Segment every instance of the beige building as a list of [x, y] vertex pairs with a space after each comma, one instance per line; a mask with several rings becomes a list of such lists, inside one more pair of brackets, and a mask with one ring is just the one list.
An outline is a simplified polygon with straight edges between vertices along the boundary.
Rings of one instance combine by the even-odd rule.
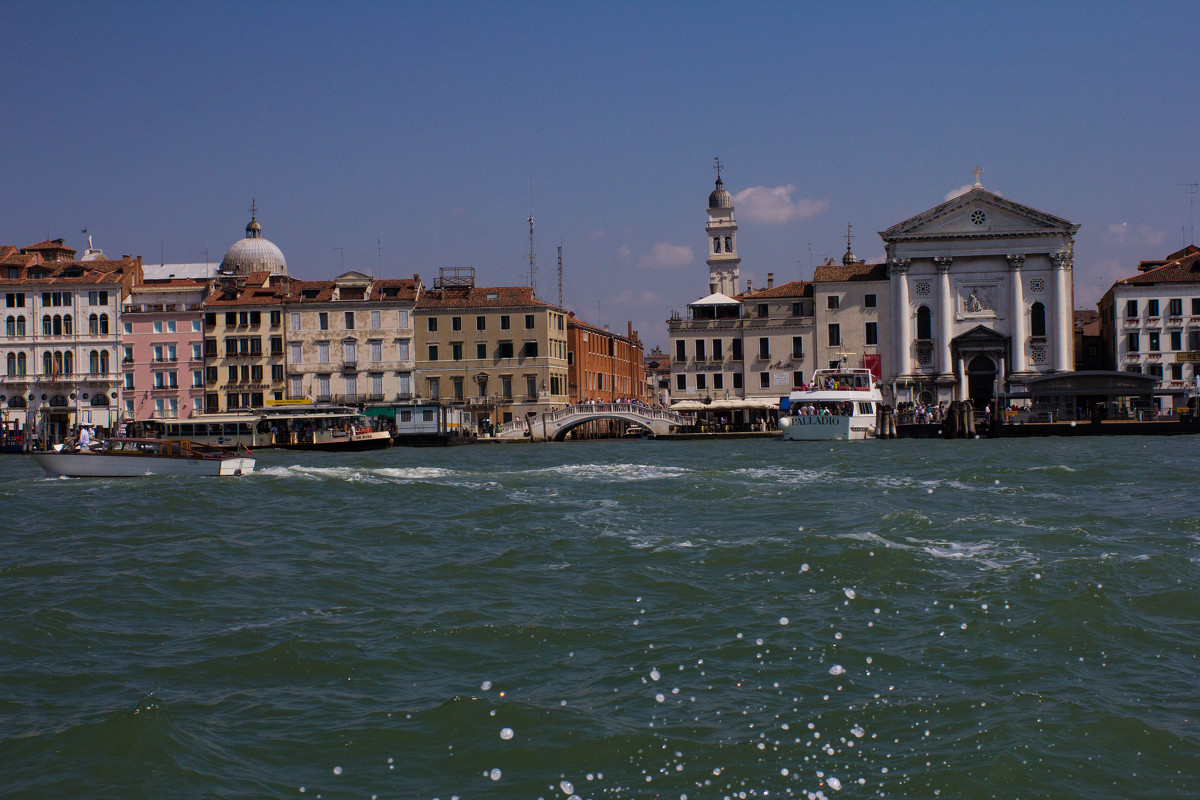
[[886, 357], [888, 338], [891, 329], [889, 281], [886, 264], [868, 264], [855, 258], [848, 249], [840, 264], [828, 262], [815, 268], [813, 282], [814, 332], [814, 368], [829, 368], [839, 366], [870, 368], [877, 382], [889, 373], [890, 365]]
[[287, 398], [354, 405], [412, 400], [414, 393], [413, 309], [421, 286], [418, 275], [406, 280], [376, 280], [360, 272], [350, 271], [331, 281], [291, 281], [286, 303], [287, 330], [286, 334]]
[[257, 272], [245, 277], [224, 277], [204, 303], [204, 413], [215, 413], [264, 406], [266, 402], [283, 400], [286, 394], [283, 312], [288, 283], [286, 277], [273, 279], [269, 272]]
[[476, 425], [486, 420], [497, 425], [528, 414], [556, 409], [568, 403], [568, 337], [565, 311], [537, 300], [530, 287], [475, 287], [474, 268], [443, 268], [432, 290], [422, 291], [415, 308], [416, 371], [420, 377], [414, 391], [418, 399], [460, 406], [469, 411]]

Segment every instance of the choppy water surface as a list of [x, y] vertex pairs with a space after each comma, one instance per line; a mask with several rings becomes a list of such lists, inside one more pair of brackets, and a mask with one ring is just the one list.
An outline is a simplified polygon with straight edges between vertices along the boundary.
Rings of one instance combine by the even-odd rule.
[[1200, 784], [1199, 472], [1195, 437], [1114, 439], [947, 442], [626, 442], [392, 450], [369, 454], [260, 453], [259, 472], [244, 479], [54, 480], [25, 457], [0, 457], [0, 795], [12, 797], [664, 798], [1194, 797]]

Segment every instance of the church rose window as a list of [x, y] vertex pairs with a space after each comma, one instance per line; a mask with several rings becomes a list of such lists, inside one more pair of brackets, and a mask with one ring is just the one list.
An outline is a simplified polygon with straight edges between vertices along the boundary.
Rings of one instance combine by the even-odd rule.
[[976, 225], [982, 225], [986, 220], [986, 214], [981, 210], [976, 210], [971, 213], [970, 218], [971, 222]]

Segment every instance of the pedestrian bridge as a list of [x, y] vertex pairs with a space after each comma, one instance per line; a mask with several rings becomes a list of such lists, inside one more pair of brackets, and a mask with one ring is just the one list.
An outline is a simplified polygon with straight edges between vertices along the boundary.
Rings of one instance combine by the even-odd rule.
[[495, 438], [505, 440], [562, 441], [570, 430], [580, 425], [594, 420], [607, 419], [622, 420], [645, 429], [654, 435], [667, 434], [672, 427], [695, 425], [695, 418], [660, 409], [653, 409], [634, 403], [587, 403], [567, 406], [552, 412], [534, 415], [507, 423], [496, 430]]

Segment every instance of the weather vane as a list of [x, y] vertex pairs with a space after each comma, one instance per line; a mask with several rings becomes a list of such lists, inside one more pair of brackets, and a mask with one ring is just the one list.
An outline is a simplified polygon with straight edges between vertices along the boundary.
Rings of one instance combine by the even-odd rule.
[[721, 174], [721, 170], [723, 166], [718, 157], [714, 157], [714, 169], [717, 174], [717, 179], [720, 180]]

